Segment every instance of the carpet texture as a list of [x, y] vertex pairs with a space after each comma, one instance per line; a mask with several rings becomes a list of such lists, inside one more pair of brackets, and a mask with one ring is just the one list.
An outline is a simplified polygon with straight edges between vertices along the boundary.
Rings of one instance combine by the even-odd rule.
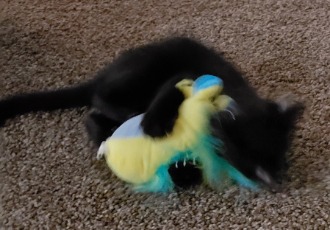
[[165, 196], [134, 194], [108, 170], [104, 162], [96, 160], [96, 148], [89, 142], [83, 126], [86, 108], [45, 113], [29, 114], [10, 120], [0, 132], [1, 155], [1, 202], [0, 229], [329, 229], [330, 221], [330, 145], [330, 102], [329, 98], [330, 68], [330, 2], [325, 0], [266, 0], [262, 1], [206, 0], [195, 1], [153, 0], [108, 1], [104, 0], [21, 1], [17, 0], [5, 0], [0, 2], [0, 97], [26, 91], [55, 88], [84, 81], [92, 77], [96, 71], [112, 60], [125, 49], [172, 35], [185, 35], [194, 37], [219, 50], [240, 69], [262, 96], [274, 99], [286, 93], [292, 93], [308, 106], [300, 121], [292, 149], [289, 154], [292, 165], [289, 172], [290, 177], [283, 192], [274, 194], [265, 191], [255, 194], [243, 192], [234, 187], [222, 192], [216, 192], [206, 188], [198, 188]]

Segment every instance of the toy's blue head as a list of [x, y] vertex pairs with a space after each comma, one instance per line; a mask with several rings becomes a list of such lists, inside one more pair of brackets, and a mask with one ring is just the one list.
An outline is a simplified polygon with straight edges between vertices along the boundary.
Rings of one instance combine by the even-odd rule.
[[195, 80], [193, 87], [193, 95], [201, 90], [214, 86], [221, 86], [222, 88], [223, 82], [220, 78], [219, 78], [215, 76], [211, 75], [203, 75], [201, 76]]

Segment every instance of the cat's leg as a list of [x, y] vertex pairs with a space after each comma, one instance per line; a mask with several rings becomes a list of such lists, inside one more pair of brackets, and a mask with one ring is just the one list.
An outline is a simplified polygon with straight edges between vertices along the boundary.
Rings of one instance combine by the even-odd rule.
[[[160, 89], [158, 94], [152, 102], [145, 114], [144, 118], [141, 123], [144, 133], [152, 137], [160, 137], [164, 136], [172, 131], [174, 125], [179, 114], [178, 111], [181, 104], [185, 98], [183, 94], [179, 89], [175, 87], [175, 84], [180, 81], [180, 77], [172, 79], [168, 82]], [[171, 165], [168, 170], [169, 175], [172, 179], [170, 180], [177, 186], [182, 188], [186, 188], [202, 183], [202, 174], [199, 167], [189, 162], [185, 166], [182, 161], [177, 164]]]
[[184, 100], [184, 95], [178, 88], [174, 87], [178, 80], [176, 78], [176, 81], [172, 80], [164, 85], [159, 91], [157, 95], [153, 100], [150, 106], [149, 106], [141, 123], [144, 133], [152, 137], [160, 137], [164, 136], [172, 131], [173, 127], [178, 116], [178, 111], [181, 104]]
[[91, 111], [88, 115], [85, 123], [88, 134], [90, 139], [98, 146], [110, 136], [111, 136], [114, 131], [121, 123], [117, 121], [115, 121], [107, 117], [101, 113], [97, 111]]

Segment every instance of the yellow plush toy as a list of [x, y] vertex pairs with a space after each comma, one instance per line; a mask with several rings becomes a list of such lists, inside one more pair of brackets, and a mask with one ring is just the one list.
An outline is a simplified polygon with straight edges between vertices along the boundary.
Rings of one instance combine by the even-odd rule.
[[233, 179], [242, 184], [249, 187], [255, 187], [254, 183], [246, 178], [215, 152], [221, 148], [221, 143], [212, 137], [210, 131], [210, 119], [213, 114], [226, 108], [233, 99], [225, 95], [220, 95], [222, 88], [222, 82], [220, 78], [210, 75], [203, 75], [194, 81], [185, 79], [175, 85], [184, 94], [185, 99], [179, 107], [178, 116], [171, 133], [162, 138], [153, 138], [143, 133], [140, 124], [144, 115], [142, 114], [130, 119], [123, 124], [104, 142], [101, 145], [98, 152], [98, 158], [104, 155], [108, 165], [115, 174], [121, 179], [133, 185], [137, 191], [158, 192], [166, 192], [172, 190], [174, 186], [168, 171], [169, 166], [179, 161], [197, 161], [201, 167], [205, 183], [213, 187], [218, 187], [228, 178]]

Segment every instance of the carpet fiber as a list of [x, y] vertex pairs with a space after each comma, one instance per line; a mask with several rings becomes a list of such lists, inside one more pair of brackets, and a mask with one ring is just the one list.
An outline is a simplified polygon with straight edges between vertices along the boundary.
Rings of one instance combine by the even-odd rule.
[[96, 160], [96, 148], [89, 143], [83, 124], [87, 108], [25, 115], [11, 120], [0, 130], [1, 159], [1, 202], [0, 229], [244, 229], [330, 229], [330, 155], [329, 151], [330, 117], [329, 85], [330, 81], [330, 1], [314, 0], [266, 0], [262, 1], [206, 0], [195, 1], [151, 0], [112, 1], [100, 0], [25, 1], [13, 0], [0, 2], [0, 97], [20, 92], [56, 88], [86, 80], [125, 49], [172, 35], [185, 35], [194, 37], [219, 50], [240, 69], [262, 96], [274, 99], [286, 93], [292, 93], [305, 103], [307, 108], [298, 124], [293, 147], [289, 154], [292, 165], [289, 172], [290, 177], [283, 192], [274, 194], [265, 191], [255, 194], [243, 192], [234, 187], [222, 192], [216, 192], [206, 188], [198, 188], [165, 196], [134, 194], [108, 170], [104, 162]]

